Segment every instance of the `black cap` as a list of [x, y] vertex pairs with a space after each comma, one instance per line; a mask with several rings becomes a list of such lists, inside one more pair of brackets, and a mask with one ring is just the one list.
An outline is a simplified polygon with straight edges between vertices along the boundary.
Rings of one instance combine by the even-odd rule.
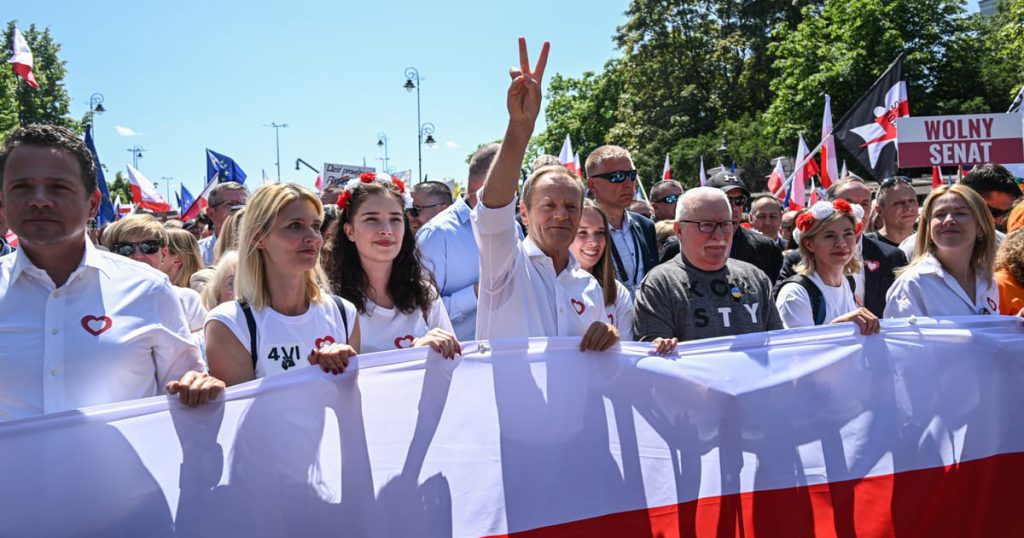
[[744, 182], [736, 175], [728, 173], [720, 173], [715, 175], [708, 180], [707, 186], [720, 189], [727, 193], [736, 189], [741, 189], [747, 196], [751, 195]]

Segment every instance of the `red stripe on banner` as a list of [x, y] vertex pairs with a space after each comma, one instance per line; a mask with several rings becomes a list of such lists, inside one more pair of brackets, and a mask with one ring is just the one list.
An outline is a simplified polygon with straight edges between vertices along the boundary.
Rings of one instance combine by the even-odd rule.
[[691, 536], [740, 537], [855, 537], [998, 536], [1024, 536], [1024, 512], [1020, 504], [1021, 484], [1024, 479], [1024, 452], [994, 456], [957, 465], [905, 472], [835, 483], [707, 498], [676, 505], [613, 514], [504, 535], [526, 538], [615, 536], [656, 536], [665, 538]]

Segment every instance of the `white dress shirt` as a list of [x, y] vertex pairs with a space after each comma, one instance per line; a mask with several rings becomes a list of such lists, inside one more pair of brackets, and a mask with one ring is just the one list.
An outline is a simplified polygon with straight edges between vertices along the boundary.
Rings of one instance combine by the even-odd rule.
[[595, 278], [581, 268], [570, 252], [568, 266], [556, 275], [552, 260], [529, 237], [521, 241], [517, 236], [513, 202], [501, 208], [486, 208], [482, 202], [476, 205], [471, 214], [474, 232], [480, 252], [480, 293], [478, 305], [476, 339], [484, 339], [567, 336], [582, 336], [593, 322], [608, 323], [601, 287]]
[[22, 250], [0, 259], [0, 420], [8, 420], [157, 395], [165, 391], [165, 385], [192, 370], [205, 370], [198, 346], [193, 342], [179, 298], [165, 275], [148, 266], [125, 257], [98, 250], [83, 236], [86, 251], [78, 267], [58, 289], [45, 271], [35, 266]]
[[994, 279], [988, 280], [984, 274], [977, 274], [975, 285], [975, 300], [971, 301], [967, 294], [953, 276], [945, 271], [938, 259], [931, 255], [926, 255], [923, 259], [909, 269], [896, 279], [886, 296], [885, 318], [904, 318], [912, 315], [929, 317], [986, 314], [998, 315], [999, 296], [998, 287]]
[[214, 265], [214, 256], [216, 241], [216, 234], [211, 234], [211, 235], [201, 239], [198, 242], [203, 263], [205, 267], [210, 267]]
[[619, 281], [615, 281], [617, 290], [616, 299], [613, 305], [607, 306], [609, 323], [615, 326], [619, 331], [621, 341], [633, 341], [633, 325], [634, 299], [633, 295], [627, 287]]

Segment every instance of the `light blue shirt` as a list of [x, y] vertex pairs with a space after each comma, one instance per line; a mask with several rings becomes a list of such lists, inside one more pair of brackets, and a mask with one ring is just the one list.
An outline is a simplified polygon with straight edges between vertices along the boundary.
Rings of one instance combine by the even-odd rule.
[[432, 271], [456, 335], [461, 342], [475, 340], [476, 324], [477, 296], [474, 287], [479, 281], [479, 250], [473, 232], [470, 216], [471, 210], [464, 199], [460, 198], [456, 202], [434, 217], [417, 232], [416, 238], [425, 268]]
[[200, 252], [204, 266], [207, 267], [212, 267], [214, 264], [214, 255], [216, 240], [216, 234], [211, 234], [211, 235], [201, 239], [198, 241]]

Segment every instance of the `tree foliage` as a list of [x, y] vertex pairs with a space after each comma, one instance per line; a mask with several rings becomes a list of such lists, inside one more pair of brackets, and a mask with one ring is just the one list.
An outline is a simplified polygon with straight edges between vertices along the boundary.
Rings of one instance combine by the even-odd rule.
[[[59, 59], [60, 45], [54, 41], [48, 28], [39, 31], [35, 25], [20, 29], [34, 55], [34, 75], [40, 86], [37, 90], [29, 87], [21, 78], [14, 74], [8, 63], [0, 72], [0, 138], [5, 138], [18, 127], [33, 123], [44, 123], [60, 125], [70, 128], [81, 134], [81, 123], [70, 116], [70, 99], [64, 83], [66, 72], [66, 63]], [[13, 50], [14, 29], [17, 21], [8, 21], [2, 40], [6, 51]]]

